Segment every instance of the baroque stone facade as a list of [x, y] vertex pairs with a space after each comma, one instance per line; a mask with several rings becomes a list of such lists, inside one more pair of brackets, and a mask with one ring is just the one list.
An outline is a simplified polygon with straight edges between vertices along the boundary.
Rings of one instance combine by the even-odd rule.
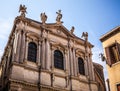
[[69, 30], [65, 28], [62, 24], [63, 22], [61, 21], [62, 15], [60, 9], [57, 13], [56, 23], [46, 23], [47, 17], [44, 12], [41, 15], [41, 22], [36, 21], [25, 17], [26, 9], [26, 7], [21, 5], [20, 8], [21, 15], [15, 18], [14, 24], [11, 32], [9, 38], [8, 42], [1, 60], [0, 68], [1, 76], [0, 82], [1, 84], [1, 90], [6, 91], [60, 91], [98, 91], [98, 84], [96, 80], [95, 79], [94, 69], [92, 61], [92, 53], [91, 49], [93, 45], [87, 41], [88, 34], [87, 33], [83, 33], [83, 37], [86, 39], [82, 39], [78, 37], [73, 34], [74, 30], [74, 26], [69, 32]]

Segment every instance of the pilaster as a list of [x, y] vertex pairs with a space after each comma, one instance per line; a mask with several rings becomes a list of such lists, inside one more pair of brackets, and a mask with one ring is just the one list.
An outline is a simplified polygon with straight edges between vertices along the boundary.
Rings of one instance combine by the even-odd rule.
[[38, 54], [37, 59], [38, 66], [42, 65], [41, 64], [40, 62], [41, 60], [41, 52], [40, 54], [41, 50], [41, 40], [39, 40], [38, 47], [38, 51], [37, 56]]
[[51, 47], [51, 69], [53, 72], [54, 66], [54, 47]]
[[19, 62], [20, 58], [19, 60], [20, 55], [21, 45], [21, 38], [22, 40], [21, 35], [21, 30], [18, 30], [18, 37], [17, 46], [16, 53], [16, 57], [15, 61], [18, 62]]
[[71, 72], [70, 70], [72, 76], [73, 74], [74, 76], [73, 67], [73, 57], [72, 52], [72, 48], [70, 46], [69, 50], [69, 54], [70, 62], [70, 68]]
[[65, 71], [69, 72], [68, 71], [68, 57], [67, 59], [68, 52], [67, 51], [69, 50], [65, 49], [65, 51], [64, 55], [65, 53], [64, 58], [64, 63]]
[[28, 46], [29, 40], [27, 36], [26, 35], [26, 39], [25, 42], [26, 40], [25, 45], [25, 56], [24, 63], [26, 63], [28, 54]]
[[47, 37], [45, 47], [45, 56], [46, 66], [45, 66], [48, 71], [50, 68], [50, 61], [49, 52], [50, 46], [49, 45], [49, 41]]
[[21, 46], [20, 49], [21, 47], [20, 52], [20, 57], [19, 60], [20, 58], [20, 63], [23, 63], [25, 56], [25, 31], [23, 31], [22, 34], [21, 42]]
[[42, 41], [42, 45], [41, 54], [41, 66], [44, 70], [45, 68], [45, 39], [43, 37]]

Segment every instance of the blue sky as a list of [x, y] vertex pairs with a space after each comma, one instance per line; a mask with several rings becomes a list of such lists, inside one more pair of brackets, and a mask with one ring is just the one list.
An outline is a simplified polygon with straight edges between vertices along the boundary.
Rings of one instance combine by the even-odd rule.
[[[93, 59], [94, 61], [102, 64], [103, 65], [105, 65], [105, 63], [101, 62], [99, 57], [99, 53], [103, 51], [101, 42], [99, 40], [100, 36], [101, 36], [112, 29], [120, 25], [120, 0], [9, 0], [11, 1], [6, 0], [2, 0], [0, 3], [0, 12], [1, 10], [0, 17], [0, 56], [1, 56], [4, 50], [4, 48], [8, 39], [8, 37], [11, 31], [13, 23], [14, 23], [14, 18], [19, 15], [18, 9], [19, 11], [19, 5], [22, 4], [26, 5], [27, 9], [27, 17], [35, 20], [40, 21], [40, 13], [45, 12], [48, 17], [47, 23], [54, 23], [56, 18], [56, 10], [57, 12], [60, 8], [62, 11], [63, 16], [62, 21], [64, 22], [63, 24], [69, 31], [73, 25], [75, 27], [75, 31], [74, 33], [79, 37], [81, 37], [83, 31], [84, 32], [88, 32], [89, 36], [89, 41], [95, 46], [93, 49]], [[106, 72], [105, 70], [105, 74], [106, 76]]]

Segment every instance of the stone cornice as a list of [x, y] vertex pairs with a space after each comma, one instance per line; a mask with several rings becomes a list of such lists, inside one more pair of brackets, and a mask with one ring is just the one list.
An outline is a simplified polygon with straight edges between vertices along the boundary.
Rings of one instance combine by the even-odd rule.
[[37, 82], [36, 84], [30, 83], [23, 81], [12, 79], [10, 78], [9, 80], [14, 83], [19, 84], [21, 84], [27, 86], [33, 87], [37, 87]]
[[104, 35], [100, 38], [100, 41], [103, 42], [109, 38], [120, 32], [120, 26], [119, 26], [115, 28]]

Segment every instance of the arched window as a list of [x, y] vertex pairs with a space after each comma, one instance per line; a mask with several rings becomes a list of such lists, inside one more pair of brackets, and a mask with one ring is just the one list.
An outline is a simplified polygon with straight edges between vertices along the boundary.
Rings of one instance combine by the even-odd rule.
[[28, 45], [28, 61], [36, 62], [37, 52], [37, 46], [34, 42], [30, 42]]
[[84, 64], [84, 63], [83, 59], [79, 57], [78, 59], [78, 63], [79, 73], [83, 75], [85, 75]]
[[55, 50], [54, 53], [54, 67], [60, 69], [64, 69], [63, 56], [63, 55], [59, 50]]

